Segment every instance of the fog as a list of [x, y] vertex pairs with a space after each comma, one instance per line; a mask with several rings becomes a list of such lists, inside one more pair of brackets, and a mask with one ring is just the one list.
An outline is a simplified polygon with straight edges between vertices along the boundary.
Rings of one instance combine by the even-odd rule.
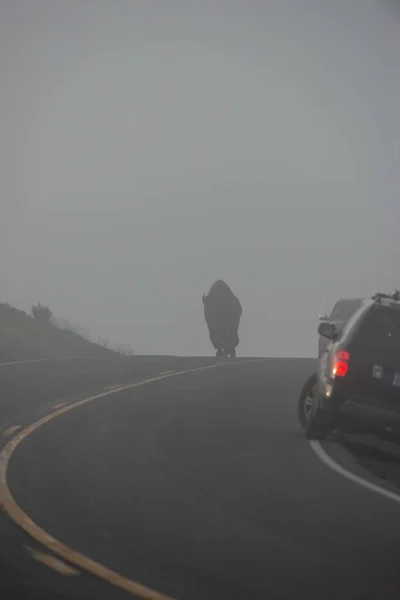
[[1, 205], [0, 236], [1, 300], [28, 310], [33, 302], [47, 303], [55, 313], [112, 342], [128, 343], [139, 353], [212, 354], [200, 298], [216, 278], [224, 278], [241, 300], [243, 311], [238, 352], [242, 355], [315, 356], [317, 313], [330, 309], [337, 298], [399, 287], [399, 248], [400, 22], [391, 2], [367, 0], [234, 0], [197, 2], [157, 0], [2, 0], [0, 7], [0, 191]]

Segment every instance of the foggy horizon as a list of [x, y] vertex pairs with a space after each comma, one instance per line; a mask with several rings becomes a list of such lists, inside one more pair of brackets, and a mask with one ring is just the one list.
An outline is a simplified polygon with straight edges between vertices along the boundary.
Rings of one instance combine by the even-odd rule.
[[204, 2], [198, 7], [182, 2], [71, 2], [67, 5], [44, 0], [33, 3], [9, 0], [0, 5], [0, 62], [4, 88], [0, 100], [1, 272], [3, 284], [0, 300], [28, 311], [34, 302], [46, 303], [57, 316], [86, 329], [92, 336], [130, 345], [137, 353], [212, 355], [201, 297], [218, 277], [226, 280], [243, 305], [238, 356], [316, 356], [318, 313], [330, 310], [340, 296], [358, 296], [400, 287], [394, 265], [398, 263], [399, 187], [400, 82], [397, 60], [400, 50], [399, 21], [388, 3], [363, 0], [328, 2], [284, 0], [268, 2]]

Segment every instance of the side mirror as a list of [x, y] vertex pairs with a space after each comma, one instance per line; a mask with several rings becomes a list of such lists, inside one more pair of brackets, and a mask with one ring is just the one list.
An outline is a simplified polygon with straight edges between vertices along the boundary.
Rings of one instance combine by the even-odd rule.
[[324, 321], [319, 324], [318, 331], [319, 335], [323, 337], [333, 341], [337, 339], [338, 335], [338, 332], [334, 324], [327, 321]]
[[326, 314], [319, 314], [319, 321], [324, 321], [328, 320], [328, 315]]

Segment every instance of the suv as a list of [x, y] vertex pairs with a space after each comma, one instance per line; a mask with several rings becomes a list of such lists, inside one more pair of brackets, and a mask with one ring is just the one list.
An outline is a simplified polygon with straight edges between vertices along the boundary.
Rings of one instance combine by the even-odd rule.
[[[335, 304], [329, 317], [325, 315], [320, 315], [320, 321], [328, 321], [334, 324], [338, 331], [342, 330], [346, 322], [357, 309], [360, 305], [363, 299], [361, 298], [342, 298]], [[320, 357], [325, 351], [329, 342], [330, 341], [320, 335], [318, 343], [318, 357]]]
[[380, 294], [362, 300], [342, 329], [338, 329], [334, 322], [328, 321], [321, 322], [317, 332], [327, 340], [327, 347], [319, 358], [315, 382], [307, 409], [305, 408], [306, 418], [304, 422], [306, 438], [322, 440], [348, 416], [357, 421], [368, 423], [379, 429], [391, 428], [400, 431], [400, 292], [395, 292], [390, 295]]

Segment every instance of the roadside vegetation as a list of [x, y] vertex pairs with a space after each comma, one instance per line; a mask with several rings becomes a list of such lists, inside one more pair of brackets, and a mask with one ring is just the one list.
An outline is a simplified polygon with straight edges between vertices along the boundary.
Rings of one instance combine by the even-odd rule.
[[131, 348], [124, 346], [112, 348], [106, 340], [97, 340], [97, 343], [89, 339], [87, 334], [82, 330], [74, 327], [67, 321], [60, 321], [55, 318], [50, 308], [39, 303], [33, 306], [30, 314], [0, 302], [0, 362], [47, 358], [83, 357], [88, 356], [98, 357], [122, 354], [128, 355], [133, 354]]

